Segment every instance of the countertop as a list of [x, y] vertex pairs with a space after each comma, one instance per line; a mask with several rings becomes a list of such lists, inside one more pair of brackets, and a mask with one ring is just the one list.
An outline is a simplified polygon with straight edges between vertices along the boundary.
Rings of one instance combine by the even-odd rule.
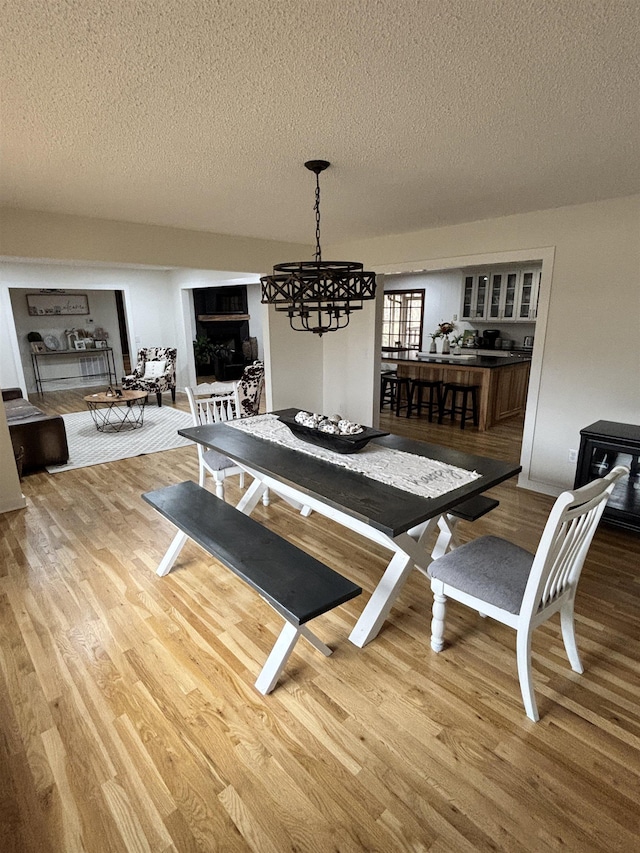
[[416, 351], [398, 353], [382, 352], [383, 362], [387, 361], [395, 363], [415, 363], [454, 365], [462, 367], [487, 368], [489, 369], [503, 367], [524, 362], [531, 362], [531, 356], [527, 354], [509, 355], [501, 355], [471, 354], [463, 351], [461, 356], [437, 354], [433, 355], [419, 355]]

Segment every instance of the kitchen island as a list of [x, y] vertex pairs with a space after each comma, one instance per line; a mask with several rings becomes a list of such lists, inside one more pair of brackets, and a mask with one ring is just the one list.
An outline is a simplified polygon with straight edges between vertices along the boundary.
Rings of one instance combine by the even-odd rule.
[[524, 413], [527, 395], [531, 358], [527, 355], [502, 355], [468, 354], [464, 352], [461, 356], [419, 354], [414, 351], [396, 354], [382, 353], [383, 366], [387, 363], [397, 364], [397, 376], [413, 379], [438, 380], [479, 386], [479, 430], [485, 430], [505, 419]]

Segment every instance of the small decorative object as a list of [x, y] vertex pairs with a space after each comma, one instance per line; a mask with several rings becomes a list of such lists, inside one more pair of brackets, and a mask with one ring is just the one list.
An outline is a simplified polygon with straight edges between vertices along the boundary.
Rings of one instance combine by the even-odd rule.
[[463, 340], [463, 335], [461, 334], [454, 337], [451, 342], [453, 345], [453, 355], [462, 355], [461, 345]]
[[431, 340], [430, 348], [429, 349], [429, 353], [435, 354], [437, 351], [436, 345], [436, 341], [442, 334], [438, 331], [430, 334]]
[[102, 349], [107, 348], [108, 344], [106, 340], [102, 339], [96, 339], [95, 342], [95, 348], [98, 349]]
[[41, 341], [31, 341], [30, 344], [31, 352], [36, 353], [43, 353], [47, 351], [45, 344]]
[[75, 350], [86, 350], [87, 348], [86, 341], [83, 339], [78, 339], [74, 341], [74, 346]]
[[72, 328], [73, 329], [65, 330], [64, 334], [67, 340], [67, 349], [75, 349], [75, 341], [79, 339], [78, 333], [76, 329]]
[[354, 453], [364, 448], [372, 438], [388, 435], [388, 433], [351, 422], [337, 415], [329, 417], [319, 414], [300, 411], [295, 414], [283, 413], [279, 415], [280, 420], [288, 427], [295, 436], [309, 443], [343, 454]]
[[115, 388], [115, 393], [116, 397], [121, 398], [123, 397], [123, 390], [120, 388]]
[[60, 343], [57, 337], [51, 334], [49, 334], [44, 337], [44, 341], [45, 345], [48, 350], [56, 351], [60, 349]]
[[26, 295], [29, 316], [47, 316], [89, 314], [88, 298], [86, 294], [62, 294], [58, 291]]
[[112, 386], [109, 386], [105, 392], [105, 396], [110, 397], [116, 396]]
[[105, 341], [109, 338], [109, 334], [101, 327], [96, 327], [93, 332], [93, 337], [96, 341], [101, 340]]
[[454, 322], [445, 321], [441, 321], [438, 328], [440, 335], [444, 338], [443, 342], [442, 353], [447, 355], [450, 351], [450, 345], [448, 336], [456, 329]]
[[27, 339], [29, 342], [33, 342], [42, 341], [42, 335], [38, 332], [29, 332], [27, 335]]

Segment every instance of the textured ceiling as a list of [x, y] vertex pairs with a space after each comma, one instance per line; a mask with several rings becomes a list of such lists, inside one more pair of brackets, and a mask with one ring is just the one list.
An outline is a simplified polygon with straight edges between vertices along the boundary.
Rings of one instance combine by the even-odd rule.
[[312, 243], [314, 176], [302, 167], [307, 158], [326, 158], [334, 164], [321, 178], [323, 242], [401, 232], [631, 194], [640, 191], [640, 2], [636, 0], [91, 0], [2, 0], [2, 104], [0, 205]]

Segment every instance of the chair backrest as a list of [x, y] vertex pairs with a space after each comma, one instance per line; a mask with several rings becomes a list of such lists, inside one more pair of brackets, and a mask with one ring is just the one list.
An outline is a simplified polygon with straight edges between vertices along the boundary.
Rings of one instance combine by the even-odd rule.
[[185, 388], [195, 426], [216, 423], [232, 420], [239, 417], [240, 407], [237, 382], [229, 383], [212, 383], [199, 385], [194, 388], [189, 387]]
[[176, 371], [177, 348], [167, 347], [147, 347], [139, 349], [137, 360], [136, 372], [143, 376], [145, 369], [145, 365], [147, 361], [166, 360], [165, 375], [169, 376], [175, 385]]
[[543, 531], [536, 553], [523, 599], [520, 615], [533, 614], [546, 607], [565, 594], [574, 594], [587, 553], [608, 499], [618, 480], [630, 472], [625, 466], [616, 466], [604, 477], [575, 490], [562, 493], [556, 500]]
[[264, 363], [257, 360], [245, 368], [238, 384], [241, 418], [258, 415], [260, 400], [264, 384], [265, 372]]

